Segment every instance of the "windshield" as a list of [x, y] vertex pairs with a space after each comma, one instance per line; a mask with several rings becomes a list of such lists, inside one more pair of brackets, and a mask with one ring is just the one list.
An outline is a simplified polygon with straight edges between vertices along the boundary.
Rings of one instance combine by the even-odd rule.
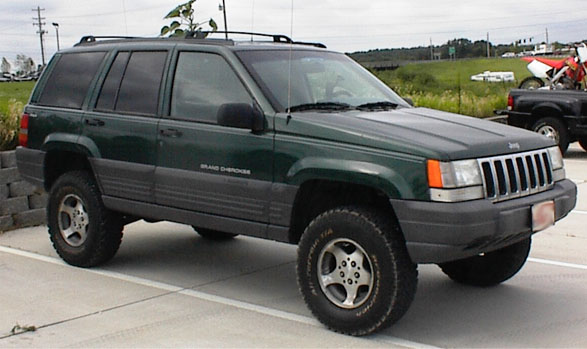
[[[285, 112], [289, 105], [292, 111], [300, 111], [314, 109], [328, 109], [330, 105], [337, 110], [354, 108], [364, 106], [396, 106], [408, 107], [409, 105], [389, 88], [357, 63], [345, 55], [331, 52], [303, 50], [294, 51], [284, 50], [237, 51], [236, 53], [251, 74], [270, 99], [274, 107], [280, 112]], [[288, 96], [289, 92], [288, 80], [291, 57], [291, 96]]]

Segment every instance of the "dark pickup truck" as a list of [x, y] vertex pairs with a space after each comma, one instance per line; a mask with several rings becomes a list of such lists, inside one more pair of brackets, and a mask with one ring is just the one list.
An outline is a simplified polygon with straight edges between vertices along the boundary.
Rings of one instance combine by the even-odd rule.
[[538, 90], [514, 89], [509, 92], [507, 110], [496, 111], [501, 115], [508, 115], [508, 124], [514, 126], [532, 130], [553, 139], [558, 143], [562, 153], [567, 150], [570, 143], [578, 141], [583, 149], [587, 150], [587, 93], [583, 91], [557, 90]]

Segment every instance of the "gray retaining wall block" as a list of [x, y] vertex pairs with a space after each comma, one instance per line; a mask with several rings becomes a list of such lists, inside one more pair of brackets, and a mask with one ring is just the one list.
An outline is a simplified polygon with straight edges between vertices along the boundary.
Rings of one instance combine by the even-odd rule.
[[37, 192], [32, 195], [28, 196], [29, 206], [32, 209], [44, 209], [47, 205], [48, 198], [48, 194], [47, 194], [43, 192]]
[[13, 167], [15, 168], [8, 168], [0, 169], [0, 185], [7, 184], [21, 180], [19, 173], [17, 168]]
[[4, 184], [0, 184], [0, 200], [3, 200], [8, 198], [9, 194], [9, 189], [8, 185]]
[[33, 194], [36, 190], [36, 187], [28, 182], [24, 181], [17, 181], [19, 182], [14, 182], [9, 184], [9, 187], [10, 197], [28, 196]]
[[16, 167], [16, 152], [14, 151], [6, 151], [4, 152], [0, 152], [1, 163], [1, 167], [4, 168], [11, 168]]
[[28, 210], [24, 212], [18, 213], [13, 215], [14, 225], [19, 227], [22, 226], [31, 226], [45, 224], [46, 222], [46, 213], [45, 209], [36, 209], [34, 210]]
[[0, 215], [10, 215], [23, 212], [29, 210], [28, 201], [28, 197], [18, 197], [16, 198], [11, 198], [0, 201]]
[[8, 230], [9, 229], [13, 228], [14, 222], [12, 216], [8, 215], [4, 216], [0, 216], [0, 231]]

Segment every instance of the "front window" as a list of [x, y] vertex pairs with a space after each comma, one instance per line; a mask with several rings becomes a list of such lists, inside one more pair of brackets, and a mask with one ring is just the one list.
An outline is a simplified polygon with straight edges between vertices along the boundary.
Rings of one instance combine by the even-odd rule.
[[293, 109], [298, 106], [322, 104], [348, 105], [350, 107], [357, 107], [370, 104], [386, 104], [398, 106], [409, 106], [398, 95], [354, 61], [343, 54], [322, 51], [300, 50], [253, 50], [236, 52], [238, 56], [242, 61], [269, 98], [276, 109], [281, 112], [285, 112], [289, 106]]

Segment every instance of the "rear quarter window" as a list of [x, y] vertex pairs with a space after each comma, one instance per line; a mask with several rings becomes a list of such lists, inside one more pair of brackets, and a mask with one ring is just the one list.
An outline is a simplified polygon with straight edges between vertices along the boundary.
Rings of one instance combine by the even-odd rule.
[[99, 68], [107, 52], [81, 52], [79, 53], [69, 53], [61, 55], [47, 80], [38, 100], [37, 104], [47, 106], [80, 109], [86, 96], [91, 83]]

